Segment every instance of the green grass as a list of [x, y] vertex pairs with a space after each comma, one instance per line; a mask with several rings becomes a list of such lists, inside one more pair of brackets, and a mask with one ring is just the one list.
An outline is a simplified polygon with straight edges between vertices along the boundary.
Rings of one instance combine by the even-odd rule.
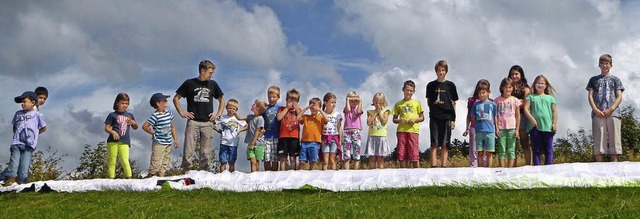
[[439, 187], [421, 187], [419, 188], [385, 190], [361, 192], [330, 192], [312, 189], [277, 192], [261, 192], [239, 193], [208, 190], [183, 191], [167, 190], [148, 192], [99, 192], [77, 193], [14, 193], [0, 195], [0, 214], [5, 218], [120, 218], [124, 217], [143, 218], [327, 218], [457, 218], [465, 217], [482, 218], [548, 218], [552, 217], [569, 218], [638, 218], [640, 214], [640, 188], [563, 188], [520, 190], [505, 190], [485, 188]]

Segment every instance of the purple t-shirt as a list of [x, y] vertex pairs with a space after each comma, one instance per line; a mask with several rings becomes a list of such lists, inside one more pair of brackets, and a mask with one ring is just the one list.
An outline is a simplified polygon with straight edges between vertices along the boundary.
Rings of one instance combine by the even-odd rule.
[[34, 149], [36, 148], [39, 134], [39, 130], [47, 126], [41, 114], [39, 114], [36, 110], [28, 111], [22, 110], [18, 110], [15, 114], [12, 120], [12, 124], [16, 131], [15, 131], [12, 142], [12, 145], [22, 145], [29, 146]]
[[357, 114], [357, 106], [355, 107], [351, 107], [350, 111], [344, 112], [344, 130], [353, 129], [363, 130], [362, 129], [361, 114]]

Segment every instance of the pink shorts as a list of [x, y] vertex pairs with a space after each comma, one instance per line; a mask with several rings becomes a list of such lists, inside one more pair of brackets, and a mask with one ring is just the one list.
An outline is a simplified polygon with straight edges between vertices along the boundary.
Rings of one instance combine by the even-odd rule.
[[397, 135], [398, 144], [397, 142], [398, 156], [398, 161], [402, 161], [406, 160], [414, 162], [419, 161], [419, 136], [417, 133], [403, 132], [398, 132]]

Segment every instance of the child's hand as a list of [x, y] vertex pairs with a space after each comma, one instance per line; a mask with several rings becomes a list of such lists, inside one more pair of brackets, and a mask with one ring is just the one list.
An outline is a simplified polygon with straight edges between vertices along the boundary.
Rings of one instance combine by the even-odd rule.
[[463, 132], [463, 137], [465, 137], [469, 134], [469, 130], [467, 130], [469, 129], [465, 130], [464, 134]]
[[500, 130], [498, 129], [497, 128], [495, 134], [498, 139], [500, 136]]
[[517, 129], [514, 133], [514, 138], [519, 139], [520, 137]]
[[452, 131], [455, 127], [455, 121], [451, 121], [450, 124], [451, 129]]
[[174, 142], [174, 148], [178, 148], [179, 147], [179, 143], [176, 139]]
[[407, 124], [412, 125], [416, 122], [412, 119], [408, 119], [410, 120], [407, 120]]
[[556, 124], [552, 124], [552, 129], [551, 127], [552, 131], [553, 132], [555, 133], [557, 129], [557, 128]]
[[532, 120], [531, 123], [533, 128], [537, 128], [537, 122], [534, 120]]
[[249, 144], [248, 146], [248, 150], [253, 150], [254, 146], [253, 144]]
[[132, 126], [137, 125], [137, 123], [134, 119], [130, 118], [128, 120], [127, 118], [127, 123]]
[[120, 139], [120, 135], [116, 132], [114, 130], [114, 134], [113, 132], [112, 135], [113, 139], [117, 141], [118, 140]]

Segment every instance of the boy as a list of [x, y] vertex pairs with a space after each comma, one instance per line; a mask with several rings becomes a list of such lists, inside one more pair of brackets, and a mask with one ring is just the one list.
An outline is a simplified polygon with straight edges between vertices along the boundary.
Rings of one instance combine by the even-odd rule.
[[11, 154], [8, 168], [8, 178], [4, 186], [9, 186], [16, 182], [16, 176], [18, 184], [25, 184], [27, 179], [31, 162], [31, 157], [33, 152], [36, 148], [39, 134], [40, 134], [46, 131], [46, 124], [42, 116], [35, 109], [38, 101], [38, 97], [35, 92], [28, 91], [13, 99], [14, 101], [21, 104], [22, 110], [17, 111], [12, 119], [13, 133], [14, 133], [12, 143], [10, 149]]
[[[213, 157], [212, 151], [213, 127], [213, 122], [223, 114], [224, 95], [217, 83], [211, 79], [216, 67], [210, 60], [202, 60], [199, 65], [199, 76], [185, 81], [177, 90], [173, 100], [177, 113], [183, 118], [188, 118], [185, 134], [182, 168], [184, 173], [188, 172], [192, 167], [193, 154], [196, 149], [196, 145], [200, 145], [199, 156], [199, 169], [209, 171], [209, 163]], [[187, 98], [187, 109], [185, 112], [179, 102], [182, 97]], [[214, 114], [213, 105], [213, 99], [218, 99], [218, 110]]]
[[297, 115], [301, 114], [301, 110], [298, 104], [300, 95], [298, 91], [294, 89], [287, 91], [286, 100], [286, 106], [281, 106], [278, 110], [277, 118], [280, 123], [278, 146], [277, 147], [277, 152], [279, 159], [280, 172], [286, 170], [287, 157], [289, 160], [290, 164], [295, 171], [296, 167], [296, 157], [298, 156], [300, 144], [299, 141], [299, 125]]
[[158, 176], [163, 178], [170, 162], [171, 152], [171, 146], [178, 148], [178, 142], [175, 125], [173, 121], [174, 117], [171, 112], [167, 110], [168, 101], [167, 100], [170, 96], [159, 93], [154, 93], [150, 99], [150, 104], [156, 111], [151, 116], [143, 125], [143, 130], [152, 136], [152, 151], [150, 161], [149, 172], [148, 177]]
[[[301, 148], [299, 156], [299, 163], [298, 170], [303, 170], [308, 162], [309, 164], [309, 170], [313, 170], [316, 162], [318, 161], [319, 146], [322, 142], [321, 137], [322, 130], [325, 122], [324, 121], [327, 116], [321, 109], [322, 102], [319, 98], [315, 97], [309, 101], [309, 106], [305, 107], [302, 112], [298, 114], [297, 118], [300, 124], [304, 126], [301, 139]], [[310, 115], [303, 115], [307, 110], [311, 111]]]
[[278, 110], [281, 106], [277, 103], [280, 97], [280, 88], [276, 86], [270, 86], [267, 91], [268, 101], [268, 105], [266, 110], [262, 115], [264, 120], [265, 126], [264, 124], [265, 131], [264, 135], [265, 141], [265, 148], [264, 169], [267, 171], [277, 171], [278, 167], [277, 147], [278, 143], [279, 133], [280, 124], [277, 118]]
[[245, 136], [245, 143], [248, 143], [246, 152], [248, 161], [250, 159], [251, 167], [251, 172], [259, 171], [259, 162], [264, 160], [265, 156], [265, 145], [266, 143], [263, 135], [265, 131], [264, 119], [261, 115], [266, 111], [267, 107], [267, 103], [260, 99], [258, 99], [252, 104], [251, 111], [254, 114], [246, 116], [246, 120], [248, 124], [248, 130]]
[[37, 94], [38, 100], [37, 106], [38, 108], [41, 106], [45, 104], [48, 98], [48, 90], [44, 87], [37, 87], [35, 90], [36, 96]]
[[[498, 122], [497, 105], [489, 99], [490, 90], [486, 87], [480, 87], [478, 94], [481, 100], [475, 103], [474, 104], [471, 109], [471, 120], [475, 122], [476, 150], [477, 150], [480, 157], [487, 157], [486, 167], [491, 167], [493, 162], [492, 160], [492, 156], [495, 151], [495, 138], [500, 136], [499, 133], [499, 129], [496, 129]], [[481, 151], [484, 155], [480, 155]]]
[[415, 91], [415, 83], [411, 80], [409, 80], [404, 82], [402, 90], [404, 97], [403, 99], [395, 104], [393, 110], [393, 123], [398, 124], [397, 131], [397, 144], [398, 158], [401, 168], [407, 168], [407, 160], [410, 160], [414, 169], [419, 167], [419, 123], [424, 121], [423, 109], [419, 101], [412, 99], [412, 97]]
[[599, 67], [601, 71], [600, 75], [594, 76], [589, 80], [586, 89], [588, 92], [588, 100], [592, 110], [591, 116], [592, 118], [592, 132], [594, 143], [594, 152], [596, 156], [596, 162], [603, 162], [603, 155], [610, 155], [611, 161], [618, 162], [617, 155], [622, 154], [621, 139], [621, 113], [618, 108], [622, 100], [622, 93], [625, 89], [622, 84], [621, 80], [617, 77], [609, 74], [612, 66], [612, 57], [608, 54], [602, 54], [599, 59]]
[[221, 134], [221, 140], [219, 154], [219, 159], [221, 163], [220, 168], [220, 172], [224, 172], [228, 162], [229, 166], [229, 172], [235, 172], [235, 162], [237, 159], [237, 149], [239, 142], [239, 134], [248, 128], [243, 121], [240, 121], [237, 116], [238, 104], [237, 100], [231, 98], [226, 105], [227, 115], [220, 116], [214, 125], [220, 125], [220, 130], [217, 126], [213, 126], [213, 129], [217, 132]]
[[455, 127], [455, 121], [456, 117], [455, 108], [455, 103], [458, 99], [457, 89], [453, 82], [446, 80], [446, 76], [448, 72], [448, 65], [445, 60], [441, 60], [436, 63], [434, 68], [436, 73], [437, 79], [429, 83], [426, 88], [426, 97], [429, 110], [429, 116], [430, 120], [429, 125], [430, 129], [431, 151], [431, 167], [437, 167], [437, 150], [439, 146], [441, 149], [441, 167], [446, 167], [448, 162], [448, 148], [450, 144], [451, 132]]

